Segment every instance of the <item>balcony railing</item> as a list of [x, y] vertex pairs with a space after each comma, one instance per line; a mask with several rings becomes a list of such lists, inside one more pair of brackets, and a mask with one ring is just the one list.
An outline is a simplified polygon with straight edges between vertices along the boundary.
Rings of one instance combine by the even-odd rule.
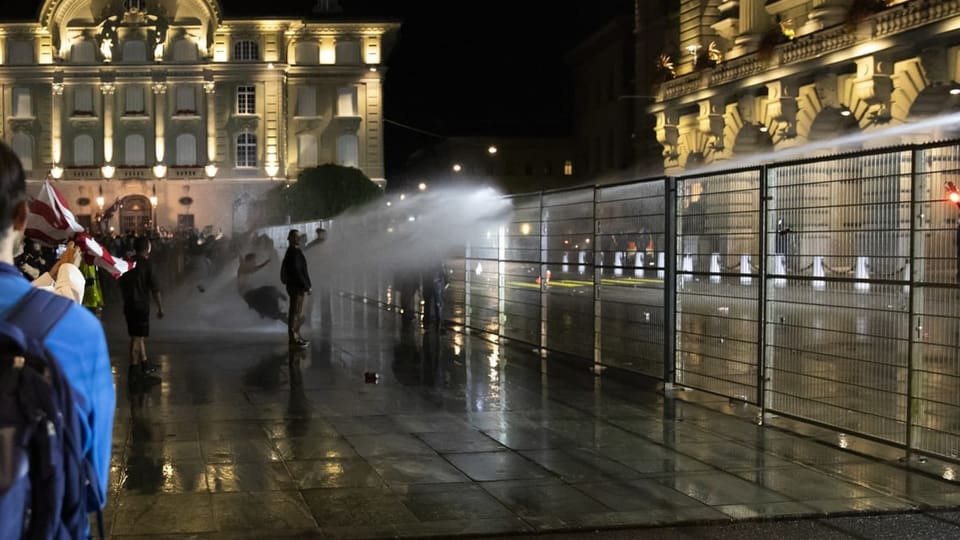
[[168, 168], [167, 174], [167, 178], [172, 179], [189, 179], [204, 178], [205, 175], [203, 167], [197, 166], [172, 166]]
[[822, 57], [827, 54], [848, 49], [858, 44], [916, 29], [937, 21], [960, 15], [960, 0], [943, 0], [936, 2], [907, 2], [874, 14], [863, 23], [869, 31], [861, 32], [851, 32], [842, 25], [803, 36], [777, 47], [771, 59], [765, 62], [755, 53], [719, 64], [715, 67], [687, 74], [661, 84], [662, 99], [668, 100], [690, 94], [702, 89], [743, 79], [755, 74], [786, 65], [799, 63]]

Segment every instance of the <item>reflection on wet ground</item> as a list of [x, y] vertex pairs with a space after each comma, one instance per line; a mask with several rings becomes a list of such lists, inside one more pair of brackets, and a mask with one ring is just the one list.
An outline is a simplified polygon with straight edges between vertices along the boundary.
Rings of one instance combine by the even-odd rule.
[[[894, 517], [835, 517], [858, 513], [915, 512], [897, 518], [915, 531], [930, 530], [945, 538], [960, 536], [957, 514], [942, 511], [956, 506], [960, 497], [955, 485], [778, 430], [766, 428], [654, 392], [541, 357], [525, 346], [498, 344], [452, 331], [401, 326], [395, 314], [342, 298], [336, 302], [334, 327], [313, 332], [310, 348], [290, 353], [283, 333], [181, 333], [151, 338], [150, 357], [161, 365], [162, 383], [146, 389], [128, 384], [122, 325], [109, 330], [117, 377], [118, 401], [107, 524], [110, 537], [285, 538], [291, 537], [376, 538], [521, 533], [632, 527], [670, 527], [644, 533], [655, 538], [739, 537], [751, 530], [788, 538], [840, 538], [882, 530]], [[786, 518], [778, 523], [739, 523], [762, 518]], [[377, 373], [376, 383], [366, 383], [365, 373]]]

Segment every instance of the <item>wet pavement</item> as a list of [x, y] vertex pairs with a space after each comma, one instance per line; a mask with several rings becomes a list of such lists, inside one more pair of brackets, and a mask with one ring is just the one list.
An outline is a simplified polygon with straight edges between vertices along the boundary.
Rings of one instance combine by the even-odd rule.
[[[539, 355], [526, 346], [500, 344], [454, 331], [401, 326], [397, 314], [345, 298], [336, 298], [333, 327], [314, 331], [307, 350], [289, 352], [284, 331], [193, 332], [188, 328], [157, 333], [149, 342], [150, 358], [161, 365], [162, 383], [145, 389], [127, 379], [126, 338], [116, 320], [106, 323], [116, 370], [118, 398], [107, 525], [111, 538], [377, 538], [509, 534], [542, 538], [736, 538], [774, 535], [784, 538], [960, 538], [960, 494], [955, 483], [928, 476], [680, 400], [667, 399], [652, 386], [616, 380]], [[377, 373], [376, 384], [366, 383], [365, 373]], [[544, 534], [581, 530], [573, 536]]]

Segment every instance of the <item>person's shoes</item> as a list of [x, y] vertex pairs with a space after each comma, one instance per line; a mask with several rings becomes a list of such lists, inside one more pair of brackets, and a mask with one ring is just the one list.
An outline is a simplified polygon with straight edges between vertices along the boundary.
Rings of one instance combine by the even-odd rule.
[[143, 373], [147, 374], [151, 374], [155, 373], [159, 371], [161, 366], [158, 364], [150, 362], [145, 360], [140, 365]]

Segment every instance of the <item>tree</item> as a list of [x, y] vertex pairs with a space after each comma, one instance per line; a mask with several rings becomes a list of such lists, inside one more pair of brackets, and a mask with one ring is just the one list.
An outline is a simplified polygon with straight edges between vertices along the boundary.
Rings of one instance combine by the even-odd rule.
[[382, 196], [384, 192], [362, 172], [355, 168], [328, 164], [317, 167], [305, 169], [300, 173], [297, 182], [277, 187], [266, 195], [267, 206], [272, 209], [273, 221], [284, 220], [288, 215], [293, 222], [331, 218], [355, 206], [361, 206]]

